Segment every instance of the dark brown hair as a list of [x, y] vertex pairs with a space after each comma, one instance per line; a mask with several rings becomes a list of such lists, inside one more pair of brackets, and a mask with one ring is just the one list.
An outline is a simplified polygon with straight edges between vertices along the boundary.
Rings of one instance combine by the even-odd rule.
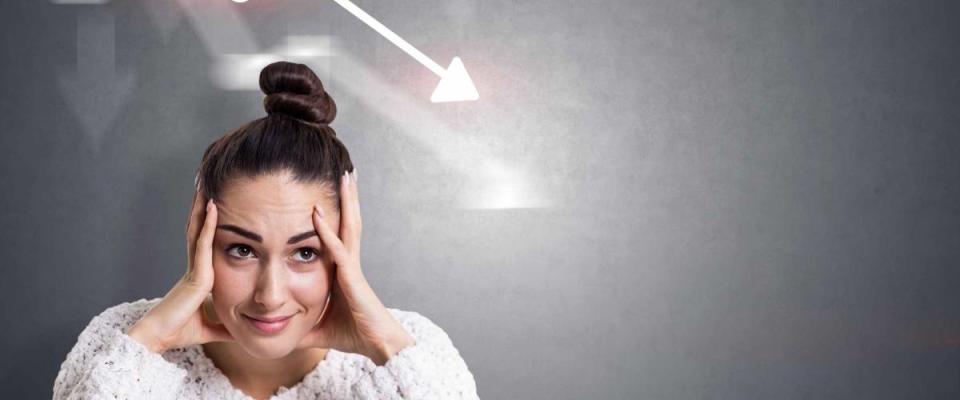
[[[238, 177], [252, 178], [289, 169], [297, 182], [329, 184], [332, 189], [331, 196], [338, 200], [341, 177], [345, 171], [353, 171], [353, 166], [347, 149], [336, 136], [335, 131], [328, 125], [336, 116], [336, 106], [313, 71], [307, 65], [280, 61], [265, 66], [260, 73], [259, 86], [266, 95], [263, 101], [267, 116], [249, 122], [217, 139], [205, 150], [197, 173], [198, 187], [206, 198], [220, 199], [225, 186], [232, 179]], [[334, 207], [339, 210], [339, 201], [334, 201]]]

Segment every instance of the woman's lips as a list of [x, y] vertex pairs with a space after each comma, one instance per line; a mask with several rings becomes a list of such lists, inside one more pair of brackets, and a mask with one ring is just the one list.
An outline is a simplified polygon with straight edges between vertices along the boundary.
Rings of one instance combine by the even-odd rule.
[[261, 332], [268, 334], [273, 334], [282, 331], [290, 322], [292, 315], [281, 319], [271, 318], [272, 322], [263, 321], [247, 315], [243, 315], [245, 319]]

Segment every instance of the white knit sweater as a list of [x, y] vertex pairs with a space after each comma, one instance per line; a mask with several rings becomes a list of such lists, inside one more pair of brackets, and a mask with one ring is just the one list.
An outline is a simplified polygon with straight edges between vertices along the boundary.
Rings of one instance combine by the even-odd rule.
[[[253, 399], [231, 385], [229, 381], [205, 354], [200, 345], [172, 349], [160, 354], [152, 352], [126, 334], [127, 330], [162, 298], [122, 303], [107, 309], [92, 319], [62, 364], [53, 386], [53, 399], [218, 399], [249, 400]], [[330, 349], [324, 359], [298, 383], [290, 387], [282, 387], [269, 399], [274, 400], [312, 399], [478, 399], [474, 378], [446, 333], [429, 319], [416, 312], [387, 308], [417, 342], [395, 354], [381, 367], [365, 356]]]

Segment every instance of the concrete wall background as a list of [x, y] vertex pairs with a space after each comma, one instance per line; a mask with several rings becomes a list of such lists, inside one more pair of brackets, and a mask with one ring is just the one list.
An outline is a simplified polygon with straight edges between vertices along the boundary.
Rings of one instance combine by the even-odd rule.
[[[282, 42], [287, 35], [334, 35], [343, 53], [315, 66], [340, 107], [333, 125], [358, 164], [364, 219], [364, 269], [385, 305], [419, 311], [445, 328], [474, 373], [481, 398], [569, 399], [960, 398], [960, 112], [960, 27], [953, 2], [633, 1], [478, 1], [356, 2], [444, 67], [454, 55], [462, 57], [482, 96], [478, 103], [436, 105], [427, 101], [437, 77], [332, 2], [252, 0], [235, 8], [262, 50]], [[90, 317], [119, 302], [162, 296], [185, 269], [183, 235], [195, 170], [205, 146], [228, 130], [264, 114], [259, 91], [223, 90], [210, 74], [218, 59], [178, 2], [116, 1], [99, 7], [20, 1], [1, 2], [0, 188], [3, 312], [3, 398], [48, 398], [60, 364]], [[511, 177], [540, 202], [531, 207], [464, 208], [464, 200], [484, 195], [484, 181], [471, 176], [470, 154], [490, 155], [516, 166]], [[120, 74], [100, 76], [73, 98], [63, 88], [64, 71], [76, 69], [81, 47], [87, 60], [114, 55]], [[111, 14], [115, 20], [116, 51], [78, 41], [78, 20]], [[117, 80], [127, 71], [133, 82], [128, 96], [114, 108], [100, 84]], [[102, 147], [94, 152], [86, 123], [102, 127]], [[240, 39], [219, 44], [227, 52], [247, 51]]]

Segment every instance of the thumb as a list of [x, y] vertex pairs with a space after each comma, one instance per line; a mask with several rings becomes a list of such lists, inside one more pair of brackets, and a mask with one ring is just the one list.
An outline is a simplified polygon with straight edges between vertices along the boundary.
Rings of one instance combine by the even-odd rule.
[[214, 324], [204, 321], [204, 335], [204, 343], [209, 342], [233, 342], [235, 340], [231, 333], [227, 330], [225, 326], [221, 324]]
[[212, 294], [208, 294], [201, 306], [201, 321], [204, 333], [204, 342], [219, 341], [235, 341], [232, 335], [222, 323], [213, 305]]
[[330, 340], [328, 324], [330, 309], [330, 304], [331, 296], [328, 294], [326, 303], [320, 315], [311, 328], [303, 338], [300, 343], [300, 348], [330, 348], [332, 344]]
[[222, 323], [213, 305], [212, 293], [208, 293], [202, 305], [202, 310], [205, 320], [209, 321], [215, 324], [220, 324]]
[[322, 324], [322, 319], [316, 322], [312, 327], [304, 336], [300, 342], [298, 348], [330, 348], [329, 343], [328, 336], [325, 329]]

